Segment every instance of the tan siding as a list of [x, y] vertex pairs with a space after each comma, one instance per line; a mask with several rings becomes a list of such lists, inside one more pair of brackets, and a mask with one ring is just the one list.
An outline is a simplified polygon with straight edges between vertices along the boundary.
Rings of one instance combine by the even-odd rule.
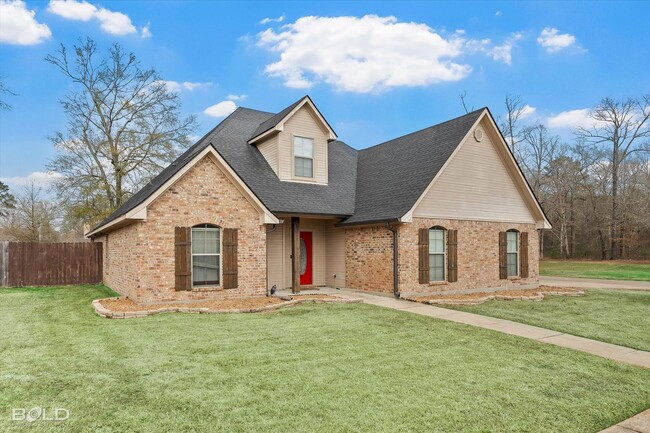
[[345, 229], [341, 228], [336, 228], [331, 224], [326, 226], [326, 285], [332, 287], [345, 287]]
[[302, 107], [290, 118], [286, 122], [284, 126], [284, 130], [278, 134], [279, 142], [279, 176], [281, 180], [289, 181], [294, 180], [293, 173], [293, 135], [314, 139], [314, 176], [313, 180], [302, 178], [298, 178], [297, 180], [317, 183], [322, 184], [327, 184], [328, 180], [327, 165], [327, 134], [322, 128], [309, 107]]
[[267, 234], [267, 282], [269, 288], [275, 285], [278, 289], [282, 289], [285, 287], [283, 275], [284, 259], [284, 238], [283, 234], [285, 224], [276, 226], [275, 230]]
[[[312, 231], [313, 267], [313, 285], [320, 286], [326, 285], [326, 227], [324, 221], [307, 219], [301, 218], [300, 225], [300, 231]], [[284, 257], [286, 258], [284, 265], [285, 287], [290, 287], [291, 283], [291, 243], [289, 225], [290, 218], [286, 218], [285, 221], [286, 228], [284, 236], [285, 240], [284, 249]]]
[[487, 132], [487, 125], [483, 121], [479, 126], [485, 132], [482, 141], [478, 142], [472, 133], [466, 140], [427, 194], [415, 209], [413, 217], [515, 222], [529, 223], [535, 221], [532, 214], [494, 145], [493, 140]]
[[279, 137], [277, 134], [272, 137], [256, 145], [277, 176], [279, 172]]

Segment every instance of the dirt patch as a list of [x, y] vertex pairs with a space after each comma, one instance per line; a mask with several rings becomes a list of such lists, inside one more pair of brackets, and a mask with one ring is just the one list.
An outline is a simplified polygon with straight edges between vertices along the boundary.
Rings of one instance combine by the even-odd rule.
[[444, 294], [444, 293], [426, 296], [406, 298], [409, 300], [422, 303], [444, 305], [476, 305], [489, 300], [520, 300], [539, 301], [543, 300], [545, 295], [576, 296], [580, 296], [584, 295], [584, 291], [580, 289], [549, 286], [541, 286], [535, 289], [519, 290], [503, 290], [492, 292], [480, 292], [464, 294]]
[[166, 312], [201, 313], [206, 314], [233, 313], [262, 312], [271, 311], [279, 308], [307, 302], [322, 303], [345, 303], [360, 302], [360, 299], [339, 297], [334, 295], [322, 295], [294, 295], [283, 297], [267, 297], [187, 302], [175, 304], [164, 303], [141, 305], [128, 298], [106, 298], [93, 301], [92, 305], [100, 316], [110, 318], [122, 318], [141, 317]]

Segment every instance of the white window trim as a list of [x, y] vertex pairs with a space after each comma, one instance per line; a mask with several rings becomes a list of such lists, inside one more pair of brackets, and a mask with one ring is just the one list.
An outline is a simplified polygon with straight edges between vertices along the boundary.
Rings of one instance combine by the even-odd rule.
[[429, 250], [429, 263], [432, 255], [443, 255], [443, 260], [442, 279], [438, 280], [432, 279], [430, 270], [432, 268], [429, 264], [429, 283], [438, 283], [447, 281], [446, 269], [447, 267], [447, 253], [446, 242], [447, 230], [442, 228], [429, 228], [429, 238], [432, 230], [437, 230], [442, 231], [443, 235], [443, 253], [431, 253]]
[[[191, 227], [190, 236], [190, 249], [192, 248], [193, 240], [193, 231], [196, 229], [215, 229], [219, 231], [219, 253], [215, 254], [194, 254], [191, 250], [191, 280], [192, 288], [203, 289], [213, 287], [221, 287], [223, 279], [223, 267], [222, 252], [223, 250], [222, 227], [218, 226], [212, 227]], [[219, 284], [203, 284], [195, 285], [194, 280], [193, 270], [194, 256], [212, 256], [216, 255], [219, 256]]]
[[[515, 278], [520, 276], [520, 265], [519, 267], [520, 260], [520, 232], [515, 230], [508, 230], [506, 236], [506, 258], [507, 278]], [[508, 233], [516, 233], [516, 251], [512, 252], [508, 251]], [[509, 269], [508, 258], [510, 254], [515, 254], [516, 259], [515, 263], [515, 267], [516, 273], [511, 276], [508, 272]]]
[[[291, 134], [291, 144], [292, 166], [291, 168], [292, 172], [292, 178], [310, 182], [316, 182], [315, 171], [315, 157], [314, 159], [316, 142], [315, 138]], [[295, 163], [298, 156], [295, 155], [295, 138], [307, 139], [312, 141], [312, 155], [311, 159], [312, 163], [312, 177], [304, 176], [300, 176], [296, 174], [296, 167]], [[305, 157], [300, 156], [299, 158], [310, 159]]]

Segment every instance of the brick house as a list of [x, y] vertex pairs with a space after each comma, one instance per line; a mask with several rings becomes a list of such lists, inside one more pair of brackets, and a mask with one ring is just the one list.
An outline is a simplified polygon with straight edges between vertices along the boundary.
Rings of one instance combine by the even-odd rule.
[[104, 245], [104, 284], [141, 303], [267, 295], [271, 289], [324, 286], [412, 295], [440, 291], [532, 286], [538, 283], [538, 235], [549, 223], [487, 108], [359, 151], [341, 142], [308, 95], [276, 114], [239, 107], [86, 236]]

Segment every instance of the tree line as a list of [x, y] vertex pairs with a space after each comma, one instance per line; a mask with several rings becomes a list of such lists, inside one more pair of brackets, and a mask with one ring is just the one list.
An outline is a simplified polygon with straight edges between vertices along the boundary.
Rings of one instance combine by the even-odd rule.
[[[182, 116], [179, 95], [168, 89], [155, 68], [144, 69], [133, 53], [126, 53], [119, 44], [113, 44], [103, 56], [99, 54], [94, 40], [87, 39], [74, 46], [70, 54], [64, 46], [44, 59], [72, 82], [73, 88], [60, 102], [67, 119], [66, 129], [50, 137], [57, 154], [47, 168], [59, 174], [52, 189], [56, 201], [43, 198], [43, 190], [33, 183], [13, 195], [0, 181], [0, 238], [30, 241], [72, 240], [83, 238], [83, 232], [118, 208], [190, 144], [189, 137], [196, 128], [195, 116]], [[504, 101], [505, 115], [500, 121], [500, 129], [553, 227], [542, 232], [540, 250], [542, 257], [607, 259], [650, 259], [650, 94], [620, 99], [604, 98], [589, 111], [587, 124], [576, 128], [568, 141], [553, 133], [542, 123], [526, 121], [526, 106], [519, 96], [507, 95]], [[4, 85], [0, 76], [0, 110], [12, 109], [3, 96], [15, 94]], [[468, 111], [465, 92], [460, 96], [463, 108]]]

